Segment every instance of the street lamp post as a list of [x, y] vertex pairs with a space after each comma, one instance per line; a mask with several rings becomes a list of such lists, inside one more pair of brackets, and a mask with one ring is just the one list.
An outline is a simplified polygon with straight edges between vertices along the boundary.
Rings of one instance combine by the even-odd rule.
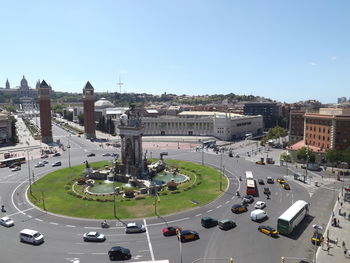
[[204, 166], [204, 145], [202, 141], [202, 148], [201, 146], [202, 150], [202, 166]]
[[223, 166], [223, 169], [221, 174], [220, 175], [220, 191], [222, 191], [222, 178], [224, 175], [225, 170], [225, 166]]
[[68, 154], [69, 168], [71, 168], [70, 153], [70, 142], [69, 137], [70, 139], [70, 135], [69, 133], [68, 140], [68, 145], [67, 146], [68, 150]]
[[113, 199], [114, 197], [113, 202], [113, 206], [114, 218], [117, 218], [116, 213], [116, 196], [115, 181], [113, 177]]
[[31, 195], [32, 195], [31, 182], [31, 177], [30, 166], [29, 151], [28, 149], [27, 151], [28, 166], [28, 172], [29, 186], [29, 190]]
[[179, 244], [180, 254], [180, 263], [183, 263], [182, 250], [181, 233], [179, 236], [181, 237], [178, 237]]

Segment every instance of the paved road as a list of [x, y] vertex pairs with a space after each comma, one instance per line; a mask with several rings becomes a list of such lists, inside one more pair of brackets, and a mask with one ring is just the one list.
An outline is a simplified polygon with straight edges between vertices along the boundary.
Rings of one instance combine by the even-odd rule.
[[[340, 186], [331, 182], [323, 184], [321, 188], [301, 184], [286, 177], [290, 183], [292, 190], [288, 191], [281, 188], [279, 184], [271, 185], [272, 197], [267, 201], [264, 195], [256, 199], [266, 201], [267, 205], [265, 210], [270, 218], [264, 223], [276, 227], [276, 218], [280, 215], [295, 201], [301, 199], [311, 203], [311, 217], [303, 223], [293, 236], [289, 237], [282, 236], [277, 239], [273, 239], [258, 232], [256, 227], [260, 224], [251, 221], [249, 217], [252, 205], [247, 213], [236, 215], [231, 213], [230, 208], [233, 204], [241, 201], [235, 196], [236, 191], [244, 192], [244, 182], [239, 182], [238, 177], [244, 175], [245, 170], [251, 170], [256, 179], [271, 176], [276, 178], [286, 174], [286, 168], [277, 166], [260, 166], [243, 158], [231, 158], [226, 155], [204, 153], [204, 164], [220, 169], [222, 163], [225, 168], [225, 174], [230, 182], [227, 191], [214, 202], [192, 210], [160, 218], [150, 218], [136, 220], [147, 224], [148, 232], [143, 234], [126, 235], [121, 223], [107, 230], [99, 229], [99, 221], [68, 218], [49, 214], [33, 208], [27, 201], [24, 194], [28, 187], [28, 169], [24, 164], [21, 171], [13, 173], [6, 168], [0, 169], [0, 191], [1, 203], [6, 204], [7, 212], [15, 221], [16, 225], [8, 229], [0, 227], [0, 243], [8, 245], [0, 247], [1, 262], [41, 262], [45, 261], [56, 262], [108, 262], [107, 251], [113, 245], [121, 245], [131, 249], [133, 256], [132, 261], [137, 261], [154, 259], [170, 259], [170, 262], [180, 262], [180, 245], [175, 237], [164, 238], [161, 234], [161, 229], [164, 225], [164, 220], [171, 224], [198, 231], [201, 238], [197, 241], [185, 243], [181, 245], [183, 262], [191, 262], [199, 258], [213, 258], [234, 257], [237, 262], [280, 262], [280, 256], [295, 256], [312, 258], [313, 250], [310, 241], [312, 229], [311, 225], [316, 223], [324, 225], [328, 221], [329, 215], [334, 203], [334, 197]], [[68, 136], [71, 147], [71, 165], [81, 164], [85, 160], [87, 152], [95, 152], [97, 157], [89, 158], [89, 162], [107, 159], [101, 156], [103, 152], [112, 151], [114, 149], [103, 149], [96, 144], [69, 134], [55, 125], [53, 129], [54, 139], [59, 138], [63, 144], [68, 145]], [[206, 229], [201, 227], [200, 218], [207, 215], [220, 219], [227, 218], [234, 219], [237, 224], [237, 228], [227, 231], [222, 231], [217, 228]], [[24, 228], [36, 229], [45, 234], [46, 241], [43, 245], [35, 247], [20, 243], [18, 239], [18, 232]], [[201, 163], [203, 153], [180, 149], [169, 150], [168, 158], [193, 161]], [[82, 242], [82, 234], [91, 230], [98, 230], [106, 234], [108, 240], [102, 244], [86, 243]], [[30, 163], [36, 179], [50, 172], [61, 167], [53, 168], [50, 165], [42, 168], [33, 168], [35, 161]], [[66, 150], [61, 157], [49, 157], [49, 163], [59, 160], [63, 162], [63, 166], [68, 166], [68, 154]], [[153, 150], [154, 156], [165, 149]], [[247, 150], [240, 147], [242, 155]], [[260, 193], [263, 187], [259, 186]]]

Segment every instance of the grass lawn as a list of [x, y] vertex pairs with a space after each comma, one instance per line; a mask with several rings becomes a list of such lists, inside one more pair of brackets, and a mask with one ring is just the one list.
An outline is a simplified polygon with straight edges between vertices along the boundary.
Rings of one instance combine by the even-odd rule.
[[[41, 208], [45, 205], [45, 209], [53, 213], [76, 217], [103, 219], [110, 219], [114, 218], [113, 211], [114, 211], [113, 196], [98, 197], [94, 196], [91, 200], [84, 200], [68, 193], [72, 190], [72, 185], [76, 179], [80, 177], [86, 165], [80, 165], [70, 168], [65, 168], [51, 173], [37, 181], [32, 186], [32, 195], [28, 192], [28, 196], [32, 203]], [[164, 190], [159, 193], [160, 200], [157, 204], [157, 211], [159, 215], [165, 215], [185, 210], [203, 205], [217, 198], [223, 192], [219, 190], [220, 178], [220, 172], [213, 168], [189, 162], [174, 160], [167, 160], [167, 167], [177, 167], [180, 173], [188, 176], [191, 180], [178, 186], [178, 190], [174, 191]], [[122, 219], [125, 218], [139, 218], [155, 216], [155, 198], [147, 195], [142, 195], [141, 200], [123, 198], [122, 196], [117, 196], [116, 209], [117, 207], [117, 216]], [[104, 162], [92, 163], [90, 167], [102, 167], [109, 162], [103, 161]], [[222, 189], [226, 189], [227, 185], [227, 179], [222, 177]], [[80, 188], [76, 186], [78, 193]]]

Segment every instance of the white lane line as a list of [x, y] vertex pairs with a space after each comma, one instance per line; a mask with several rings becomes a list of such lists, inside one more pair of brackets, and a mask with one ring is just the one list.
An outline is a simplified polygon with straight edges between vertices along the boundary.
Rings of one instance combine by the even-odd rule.
[[43, 220], [41, 219], [36, 218], [34, 219], [40, 222], [43, 222]]
[[98, 227], [83, 227], [86, 229], [101, 229]]
[[[24, 181], [18, 185], [13, 191], [11, 195], [11, 200], [12, 204], [17, 211], [20, 211], [17, 213], [21, 213], [24, 214], [16, 205], [14, 201], [14, 195], [18, 188], [20, 187], [25, 183], [27, 182], [25, 181]], [[34, 207], [30, 208], [33, 209], [33, 208]], [[15, 214], [17, 214], [16, 212]]]
[[233, 200], [235, 198], [234, 195], [231, 199]]
[[227, 204], [231, 201], [226, 201], [225, 204]]
[[155, 259], [152, 246], [150, 238], [149, 233], [147, 226], [146, 220], [144, 219], [143, 218], [145, 229], [146, 229], [146, 233], [149, 246], [149, 248], [151, 256], [152, 261], [156, 260]]
[[67, 227], [71, 227], [72, 228], [77, 227], [73, 225], [64, 225]]
[[[186, 220], [190, 219], [190, 217], [186, 217], [184, 218], [179, 219], [170, 221], [166, 222], [169, 224], [169, 223], [173, 223]], [[149, 224], [149, 226], [154, 226], [167, 224], [163, 222], [161, 223], [157, 223]]]
[[212, 209], [211, 209], [206, 212], [207, 213], [209, 213], [213, 211]]
[[69, 255], [82, 255], [85, 253], [77, 252], [68, 252]]
[[58, 225], [58, 223], [53, 222], [49, 222], [49, 224], [56, 225]]
[[203, 215], [201, 213], [194, 216], [196, 216], [197, 217]]
[[27, 215], [27, 217], [32, 218], [32, 216], [31, 215]]
[[90, 254], [94, 255], [106, 255], [106, 253], [100, 252], [95, 252]]
[[223, 206], [222, 205], [219, 205], [215, 208], [219, 208]]
[[148, 252], [150, 250], [140, 250], [137, 252], [141, 253], [144, 252]]

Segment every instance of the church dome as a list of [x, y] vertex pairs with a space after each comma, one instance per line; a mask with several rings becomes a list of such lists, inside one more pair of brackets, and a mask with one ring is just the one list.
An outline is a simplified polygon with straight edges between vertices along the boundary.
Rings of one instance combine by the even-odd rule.
[[113, 103], [112, 103], [105, 98], [103, 98], [99, 99], [99, 100], [95, 102], [95, 108], [100, 109], [109, 108], [114, 107]]
[[21, 87], [27, 87], [28, 85], [28, 83], [24, 76], [23, 77], [21, 81]]

